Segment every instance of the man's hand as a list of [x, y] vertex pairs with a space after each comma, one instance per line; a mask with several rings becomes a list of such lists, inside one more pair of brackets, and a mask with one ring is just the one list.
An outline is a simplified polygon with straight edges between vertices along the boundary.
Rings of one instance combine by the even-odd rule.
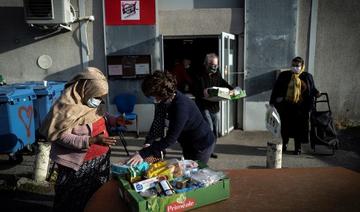
[[234, 90], [230, 90], [229, 93], [230, 96], [234, 96], [235, 95], [235, 91]]
[[95, 137], [90, 137], [89, 139], [89, 143], [90, 145], [95, 144], [107, 146], [111, 146], [115, 145], [117, 140], [116, 139], [115, 137], [104, 137], [103, 135], [99, 135]]
[[133, 166], [137, 166], [136, 165], [141, 163], [142, 161], [143, 163], [143, 159], [137, 151], [132, 157], [131, 155], [131, 157], [127, 162], [127, 164], [129, 164]]
[[203, 91], [203, 93], [204, 97], [208, 97], [209, 96], [208, 92], [208, 88], [205, 88]]

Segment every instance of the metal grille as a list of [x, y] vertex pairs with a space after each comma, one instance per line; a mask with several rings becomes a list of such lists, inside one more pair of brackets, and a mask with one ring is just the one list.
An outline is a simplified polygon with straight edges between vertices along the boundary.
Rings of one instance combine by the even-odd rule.
[[49, 20], [54, 19], [53, 6], [53, 0], [24, 0], [25, 18], [28, 19], [40, 19]]

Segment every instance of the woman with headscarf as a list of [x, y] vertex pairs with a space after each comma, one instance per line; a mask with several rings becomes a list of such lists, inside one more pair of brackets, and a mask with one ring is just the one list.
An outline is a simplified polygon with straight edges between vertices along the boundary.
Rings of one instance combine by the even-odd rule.
[[[87, 201], [97, 189], [109, 179], [110, 169], [110, 151], [109, 146], [114, 145], [116, 140], [108, 135], [106, 128], [106, 121], [102, 103], [105, 97], [108, 93], [108, 85], [107, 80], [101, 71], [96, 68], [90, 67], [85, 70], [76, 76], [65, 85], [65, 89], [60, 98], [56, 101], [47, 115], [39, 132], [52, 144], [50, 157], [58, 166], [58, 175], [55, 186], [54, 211], [83, 211]], [[110, 124], [114, 125], [117, 121], [115, 117], [110, 117]]]
[[314, 83], [313, 76], [309, 73], [304, 71], [305, 67], [304, 60], [300, 57], [295, 57], [292, 61], [291, 70], [287, 71], [281, 72], [276, 81], [271, 94], [270, 105], [274, 105], [279, 113], [281, 121], [281, 133], [283, 144], [283, 151], [286, 151], [288, 143], [290, 137], [294, 138], [295, 146], [294, 154], [298, 155], [301, 154], [301, 143], [309, 143], [309, 112], [312, 110], [314, 102], [314, 98], [320, 94], [316, 88]]

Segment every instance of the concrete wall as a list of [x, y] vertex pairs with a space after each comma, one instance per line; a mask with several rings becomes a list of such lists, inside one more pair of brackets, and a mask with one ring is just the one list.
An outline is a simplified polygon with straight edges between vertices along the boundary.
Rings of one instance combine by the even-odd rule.
[[244, 0], [220, 0], [222, 1], [216, 0], [158, 0], [159, 6], [160, 7], [158, 7], [160, 11], [173, 10], [184, 10], [195, 9], [214, 8], [243, 8], [244, 4]]
[[265, 104], [268, 103], [273, 86], [278, 70], [289, 67], [291, 59], [295, 56], [297, 12], [297, 1], [257, 0], [245, 0], [245, 27], [244, 58], [245, 80], [245, 88], [247, 95], [245, 104], [244, 121], [244, 130], [265, 130], [265, 113], [266, 109]]
[[308, 48], [309, 39], [308, 41], [309, 34], [310, 14], [311, 4], [311, 0], [298, 0], [297, 30], [296, 39], [296, 55], [301, 57], [307, 60], [308, 56]]
[[359, 72], [360, 63], [360, 1], [356, 0], [345, 0], [343, 1], [331, 0], [319, 1], [318, 17], [315, 59], [315, 79], [318, 89], [325, 92], [328, 92], [332, 109], [334, 113], [334, 117], [339, 121], [344, 121], [348, 123], [355, 122], [360, 123], [360, 111], [359, 107], [360, 103], [360, 70]]
[[[60, 33], [41, 39], [36, 40], [35, 37], [41, 36], [49, 33], [29, 26], [25, 23], [22, 0], [4, 0], [0, 2], [0, 27], [2, 32], [0, 36], [0, 73], [6, 79], [8, 83], [35, 80], [69, 80], [73, 74], [81, 71], [81, 42], [79, 36], [79, 24], [73, 24], [73, 30]], [[87, 30], [88, 42], [90, 51], [89, 62], [89, 66], [95, 66], [103, 70], [105, 69], [104, 60], [104, 40], [103, 31], [102, 2], [94, 0], [92, 1], [85, 1], [86, 15], [95, 15], [95, 22], [88, 24]], [[37, 64], [37, 58], [42, 55], [49, 55], [52, 59], [52, 66], [46, 70], [40, 68]], [[76, 9], [78, 6], [78, 1], [72, 0], [71, 3]]]
[[243, 9], [239, 8], [224, 8], [220, 9], [197, 9], [187, 10], [165, 11], [159, 11], [159, 30], [160, 34], [167, 35], [217, 35], [223, 32], [227, 32], [235, 34], [239, 34], [243, 32]]

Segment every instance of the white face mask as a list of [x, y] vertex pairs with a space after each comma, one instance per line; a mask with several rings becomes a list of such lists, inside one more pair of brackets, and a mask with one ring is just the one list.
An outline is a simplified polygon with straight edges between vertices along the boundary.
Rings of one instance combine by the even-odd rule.
[[299, 73], [301, 69], [301, 67], [297, 66], [293, 67], [292, 66], [292, 71], [295, 73]]
[[93, 98], [90, 98], [87, 102], [87, 106], [89, 106], [91, 108], [96, 108], [101, 104], [102, 100], [92, 97]]

